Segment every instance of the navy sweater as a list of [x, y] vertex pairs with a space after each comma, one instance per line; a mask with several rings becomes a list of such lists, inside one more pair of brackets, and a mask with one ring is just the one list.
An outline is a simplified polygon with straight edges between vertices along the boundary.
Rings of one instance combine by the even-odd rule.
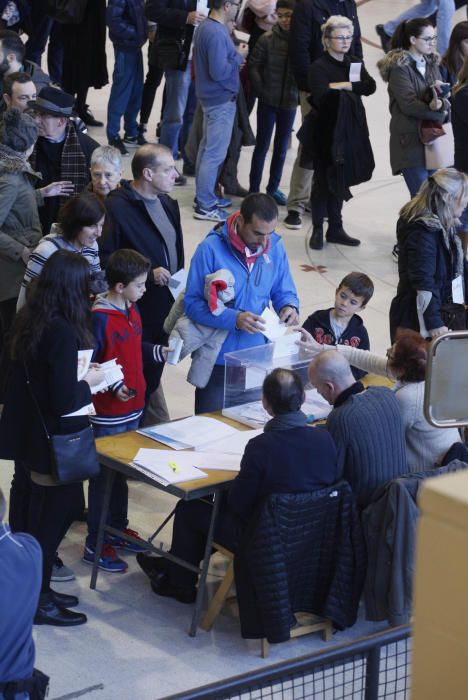
[[196, 82], [196, 94], [199, 100], [206, 106], [220, 105], [235, 99], [239, 91], [240, 84], [239, 69], [244, 59], [237, 52], [227, 29], [225, 25], [208, 17], [197, 29], [196, 40], [196, 47], [194, 53]]

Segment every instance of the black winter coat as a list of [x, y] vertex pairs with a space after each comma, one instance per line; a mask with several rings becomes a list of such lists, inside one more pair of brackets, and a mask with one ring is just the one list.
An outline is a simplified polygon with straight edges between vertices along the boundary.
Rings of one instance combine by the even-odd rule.
[[[457, 259], [462, 253], [460, 245], [452, 235], [449, 246], [437, 218], [430, 222], [416, 221], [408, 222], [400, 217], [397, 226], [397, 237], [399, 248], [398, 268], [399, 278], [397, 293], [391, 304], [390, 313], [390, 332], [393, 343], [398, 326], [420, 331], [416, 305], [417, 291], [432, 291], [432, 298], [423, 315], [427, 331], [447, 325], [442, 315], [442, 306], [452, 303], [452, 281], [457, 275]], [[468, 279], [467, 264], [464, 260], [464, 274], [465, 286]]]
[[248, 62], [248, 72], [252, 90], [262, 103], [287, 110], [295, 110], [298, 105], [299, 96], [297, 86], [291, 71], [289, 56], [289, 34], [276, 25], [272, 30], [262, 34], [256, 43]]
[[354, 28], [353, 41], [350, 48], [350, 53], [362, 60], [363, 53], [362, 49], [360, 28], [355, 0], [299, 0], [296, 4], [291, 21], [290, 34], [290, 58], [292, 68], [299, 90], [309, 92], [308, 74], [311, 63], [323, 54], [322, 36], [321, 27], [331, 15], [345, 16], [353, 22]]
[[234, 559], [235, 576], [242, 636], [246, 638], [267, 638], [272, 644], [290, 639], [290, 629], [295, 623], [294, 612], [311, 612], [331, 619], [338, 628], [342, 629], [354, 624], [365, 575], [365, 551], [357, 510], [349, 484], [340, 482], [335, 485], [310, 493], [273, 495], [264, 502], [252, 520]]
[[[42, 413], [49, 434], [65, 434], [74, 432], [90, 425], [87, 416], [63, 418], [64, 415], [75, 411], [91, 402], [91, 391], [86, 381], [77, 381], [77, 369], [79, 342], [74, 327], [63, 318], [57, 317], [44, 332], [34, 356], [26, 360], [33, 392]], [[26, 373], [22, 363], [13, 363], [7, 386], [5, 405], [0, 424], [0, 454], [2, 458], [21, 460], [31, 470], [45, 474], [51, 474], [51, 467], [48, 442], [38, 412], [26, 383]]]
[[65, 24], [61, 25], [64, 53], [62, 88], [68, 93], [73, 94], [84, 91], [90, 87], [99, 89], [108, 83], [105, 46], [106, 40], [106, 0], [88, 0], [83, 20], [80, 24], [70, 25]]
[[451, 115], [455, 146], [455, 168], [468, 174], [468, 140], [467, 136], [468, 132], [468, 86], [465, 86], [453, 95], [451, 99], [452, 108]]
[[145, 8], [145, 15], [148, 20], [157, 23], [157, 33], [151, 49], [151, 65], [157, 65], [161, 70], [176, 69], [185, 70], [187, 63], [194, 32], [194, 26], [186, 23], [188, 14], [196, 9], [197, 4], [196, 0], [147, 0]]
[[147, 39], [146, 24], [143, 13], [144, 9], [144, 0], [110, 0], [107, 8], [106, 19], [107, 25], [109, 29], [109, 37], [113, 44], [115, 49], [124, 52], [134, 52], [141, 48]]
[[[153, 224], [143, 201], [137, 198], [129, 181], [122, 180], [120, 188], [112, 191], [106, 199], [106, 217], [102, 237], [99, 244], [102, 266], [104, 268], [108, 258], [112, 252], [121, 248], [128, 248], [136, 250], [150, 260], [152, 269], [161, 266], [168, 268], [168, 253], [163, 237]], [[169, 312], [174, 300], [168, 287], [155, 285], [150, 271], [145, 294], [138, 303], [143, 323], [143, 339], [152, 342], [161, 342], [165, 335], [163, 329], [163, 323]], [[176, 244], [178, 260], [177, 269], [184, 267], [184, 250], [178, 202], [167, 195], [160, 195], [160, 201], [176, 232]]]

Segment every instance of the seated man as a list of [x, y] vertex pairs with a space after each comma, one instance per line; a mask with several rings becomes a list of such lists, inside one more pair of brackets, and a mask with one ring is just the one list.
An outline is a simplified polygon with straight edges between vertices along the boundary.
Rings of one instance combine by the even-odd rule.
[[334, 407], [328, 417], [326, 426], [337, 446], [343, 478], [349, 482], [356, 496], [359, 506], [364, 507], [371, 499], [372, 493], [378, 486], [407, 472], [404, 431], [398, 402], [393, 392], [386, 387], [372, 386], [365, 390], [361, 382], [356, 382], [347, 359], [337, 351], [333, 350], [319, 354], [311, 363], [309, 369], [309, 378], [320, 394]]
[[35, 655], [35, 650], [32, 634], [33, 619], [36, 612], [42, 577], [42, 555], [40, 545], [31, 535], [23, 533], [11, 533], [9, 526], [3, 522], [6, 508], [5, 497], [0, 489], [0, 560], [2, 564], [0, 568], [0, 697], [25, 697], [23, 690], [33, 690], [35, 683], [40, 681], [39, 676], [32, 680]]
[[[275, 369], [265, 380], [263, 386], [263, 404], [272, 419], [266, 423], [263, 434], [253, 439], [247, 444], [241, 463], [240, 471], [231, 486], [227, 495], [227, 503], [221, 511], [215, 529], [215, 541], [234, 551], [244, 528], [256, 509], [267, 496], [276, 493], [293, 493], [310, 492], [333, 484], [338, 479], [337, 458], [336, 448], [329, 434], [322, 428], [307, 427], [305, 414], [300, 410], [305, 398], [302, 382], [298, 374], [286, 369]], [[176, 509], [170, 553], [198, 567], [203, 557], [211, 515], [211, 504], [201, 500], [179, 502]], [[137, 561], [150, 578], [153, 591], [161, 596], [172, 597], [181, 602], [189, 603], [195, 601], [197, 574], [165, 559], [144, 554], [138, 554]]]

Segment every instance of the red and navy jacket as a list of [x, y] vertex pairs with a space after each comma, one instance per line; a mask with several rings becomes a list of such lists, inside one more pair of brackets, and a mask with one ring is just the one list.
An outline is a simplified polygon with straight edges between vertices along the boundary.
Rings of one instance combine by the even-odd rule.
[[[122, 369], [124, 380], [116, 383], [105, 392], [96, 394], [93, 398], [96, 415], [91, 417], [92, 422], [101, 425], [118, 425], [133, 421], [140, 417], [144, 409], [146, 385], [143, 372], [143, 364], [150, 361], [163, 362], [161, 346], [142, 341], [142, 326], [140, 314], [135, 304], [129, 304], [126, 310], [119, 309], [107, 301], [106, 293], [97, 297], [92, 310], [92, 322], [96, 344], [92, 361], [102, 363], [115, 358]], [[136, 391], [135, 396], [127, 401], [120, 401], [116, 394], [123, 384]]]
[[[309, 332], [318, 343], [326, 345], [346, 345], [364, 350], [369, 350], [370, 348], [368, 333], [360, 316], [356, 314], [353, 315], [337, 343], [337, 340], [330, 325], [330, 312], [334, 309], [330, 308], [325, 310], [319, 310], [310, 315], [303, 324], [303, 328]], [[366, 375], [367, 373], [352, 366], [353, 375], [357, 380]]]

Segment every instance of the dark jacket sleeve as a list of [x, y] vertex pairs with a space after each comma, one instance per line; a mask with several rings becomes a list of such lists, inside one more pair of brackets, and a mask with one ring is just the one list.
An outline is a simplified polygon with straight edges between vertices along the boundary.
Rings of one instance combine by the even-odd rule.
[[248, 62], [248, 71], [250, 83], [254, 93], [256, 96], [260, 97], [262, 93], [263, 81], [263, 71], [266, 58], [267, 44], [262, 34], [262, 36], [257, 40]]
[[329, 85], [330, 81], [328, 75], [324, 69], [323, 62], [320, 58], [316, 61], [314, 61], [310, 67], [308, 75], [308, 81], [309, 89], [314, 106], [318, 107], [320, 101], [330, 90]]
[[374, 79], [370, 75], [367, 71], [363, 63], [362, 62], [361, 71], [361, 80], [356, 82], [352, 83], [352, 90], [355, 94], [360, 95], [368, 96], [374, 94], [376, 90], [376, 83]]
[[311, 63], [310, 46], [313, 21], [312, 10], [310, 4], [307, 0], [299, 0], [294, 9], [291, 21], [289, 43], [290, 60], [293, 74], [300, 91], [308, 92], [309, 88], [308, 79], [308, 71]]
[[246, 445], [246, 448], [241, 463], [240, 472], [233, 482], [228, 493], [228, 502], [229, 510], [245, 522], [249, 520], [258, 501], [258, 496], [263, 478], [262, 459], [252, 441]]
[[75, 411], [91, 402], [91, 392], [88, 384], [84, 380], [78, 381], [77, 376], [78, 345], [76, 337], [69, 324], [58, 320], [50, 329], [47, 347], [48, 379], [48, 393], [51, 411], [58, 418]]
[[109, 0], [108, 6], [106, 12], [106, 22], [109, 29], [109, 33], [112, 34], [112, 40], [122, 40], [126, 42], [133, 40], [137, 40], [137, 27], [130, 21], [130, 17], [126, 9], [126, 0]]
[[174, 3], [169, 0], [148, 0], [145, 7], [145, 15], [147, 19], [163, 26], [174, 28], [182, 28], [186, 25], [186, 21], [189, 13], [187, 9], [173, 7]]
[[432, 291], [432, 298], [423, 315], [428, 331], [445, 325], [441, 316], [441, 306], [440, 291], [435, 279], [438, 254], [438, 248], [437, 235], [442, 235], [440, 231], [421, 229], [413, 229], [408, 235], [406, 242], [409, 281], [415, 291]]
[[116, 250], [122, 247], [120, 239], [121, 237], [121, 227], [115, 214], [115, 213], [111, 207], [107, 206], [106, 215], [101, 238], [99, 241], [99, 251], [101, 266], [104, 269], [111, 254]]

